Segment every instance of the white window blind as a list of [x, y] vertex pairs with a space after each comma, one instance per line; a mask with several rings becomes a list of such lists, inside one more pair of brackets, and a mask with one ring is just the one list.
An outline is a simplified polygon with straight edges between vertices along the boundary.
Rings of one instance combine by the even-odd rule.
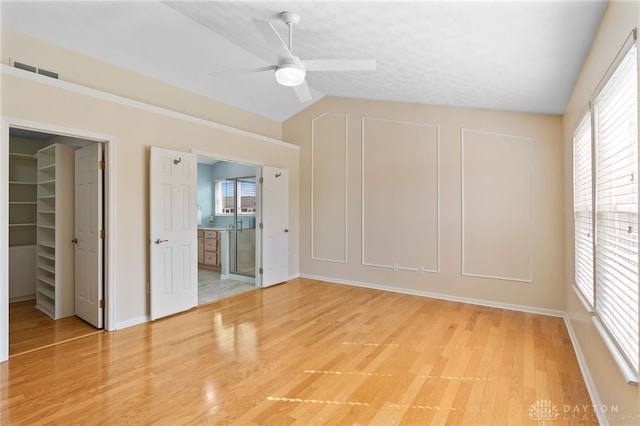
[[233, 214], [235, 211], [235, 180], [217, 180], [215, 183], [215, 211], [217, 215]]
[[637, 375], [640, 368], [638, 296], [638, 165], [637, 150], [638, 84], [636, 50], [635, 44], [627, 53], [594, 101], [596, 173], [596, 284], [595, 310], [598, 317]]
[[574, 204], [575, 250], [575, 282], [578, 289], [591, 308], [594, 306], [593, 254], [593, 205], [592, 182], [592, 148], [591, 125], [591, 114], [588, 110], [575, 131], [573, 139], [574, 149]]
[[233, 215], [237, 212], [238, 215], [247, 214], [254, 214], [256, 211], [256, 187], [255, 178], [232, 179], [218, 180], [215, 183], [215, 210], [217, 215]]
[[254, 213], [256, 210], [256, 187], [255, 178], [249, 179], [242, 179], [237, 181], [238, 202], [239, 213]]

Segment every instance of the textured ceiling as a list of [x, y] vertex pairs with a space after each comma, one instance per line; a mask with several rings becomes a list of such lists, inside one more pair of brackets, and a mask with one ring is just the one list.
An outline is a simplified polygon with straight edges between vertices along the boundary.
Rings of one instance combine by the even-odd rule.
[[251, 74], [218, 74], [214, 72], [264, 66], [276, 62], [277, 56], [268, 48], [251, 18], [270, 20], [286, 41], [287, 27], [279, 18], [280, 12], [291, 9], [302, 17], [294, 32], [294, 53], [303, 59], [332, 58], [377, 59], [377, 70], [362, 72], [309, 72], [307, 78], [315, 101], [326, 95], [370, 99], [558, 114], [562, 113], [606, 6], [606, 1], [559, 1], [383, 2], [343, 1], [321, 2], [275, 2], [261, 1], [239, 2], [182, 1], [176, 2], [1, 2], [2, 25], [273, 119], [282, 121], [308, 106], [299, 102], [291, 89], [279, 86], [270, 72]]

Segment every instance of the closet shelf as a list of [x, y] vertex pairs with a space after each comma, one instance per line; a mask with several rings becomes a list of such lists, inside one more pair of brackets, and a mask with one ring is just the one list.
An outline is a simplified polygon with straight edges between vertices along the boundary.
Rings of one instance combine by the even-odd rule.
[[[49, 266], [51, 265], [40, 264], [37, 266], [40, 270], [41, 269], [50, 273], [55, 274], [55, 267]], [[43, 278], [41, 276], [37, 278], [39, 279]]]
[[46, 283], [51, 285], [51, 288], [45, 287], [43, 286], [38, 289], [38, 293], [39, 292], [44, 295], [53, 300], [54, 298], [55, 300], [55, 293], [53, 290], [53, 284], [48, 283]]
[[36, 308], [40, 310], [44, 313], [52, 317], [54, 316], [54, 306], [50, 299], [45, 295], [38, 290], [37, 295], [42, 297], [37, 297], [36, 302]]
[[19, 185], [36, 186], [37, 184], [37, 182], [24, 181], [9, 181], [9, 184], [12, 185]]
[[41, 257], [54, 261], [55, 261], [55, 255], [50, 254], [41, 252], [37, 254], [40, 258]]
[[73, 196], [74, 192], [73, 179], [75, 146], [56, 143], [38, 151], [37, 178], [38, 182], [37, 193], [37, 210], [38, 224], [37, 228], [36, 283], [36, 306], [54, 319], [63, 318], [74, 314], [73, 246], [69, 243], [73, 237]]
[[32, 154], [13, 153], [9, 153], [9, 158], [18, 159], [32, 160], [36, 160], [36, 155]]

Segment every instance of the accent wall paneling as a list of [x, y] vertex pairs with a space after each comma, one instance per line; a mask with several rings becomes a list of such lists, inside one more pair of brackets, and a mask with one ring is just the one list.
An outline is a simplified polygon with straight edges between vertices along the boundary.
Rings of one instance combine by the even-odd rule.
[[439, 126], [430, 124], [363, 117], [362, 122], [362, 265], [425, 272], [439, 272]]
[[462, 275], [528, 282], [533, 281], [533, 242], [532, 147], [532, 139], [528, 137], [468, 129], [461, 130], [462, 179]]
[[311, 160], [311, 259], [316, 260], [343, 263], [347, 263], [347, 150], [348, 140], [347, 135], [348, 127], [347, 116], [343, 114], [325, 113], [312, 119]]

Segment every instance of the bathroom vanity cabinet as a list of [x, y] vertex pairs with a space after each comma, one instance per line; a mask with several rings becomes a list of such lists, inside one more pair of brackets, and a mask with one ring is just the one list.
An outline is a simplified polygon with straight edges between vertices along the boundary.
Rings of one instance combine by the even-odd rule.
[[220, 251], [220, 232], [216, 230], [204, 229], [198, 229], [198, 258], [199, 266], [220, 270], [221, 263], [220, 262], [221, 258]]

